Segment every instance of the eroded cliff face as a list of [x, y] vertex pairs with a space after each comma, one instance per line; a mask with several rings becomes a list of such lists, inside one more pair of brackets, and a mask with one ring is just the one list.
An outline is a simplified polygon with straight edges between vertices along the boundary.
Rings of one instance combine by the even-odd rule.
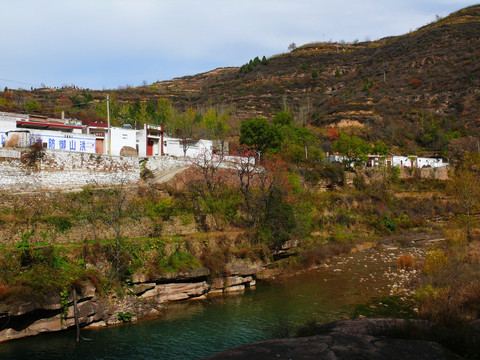
[[[107, 297], [101, 296], [93, 284], [87, 281], [79, 284], [77, 294], [78, 322], [81, 328], [103, 327], [122, 323], [126, 318], [121, 316], [127, 314], [132, 321], [161, 315], [167, 302], [186, 300], [199, 300], [204, 299], [208, 296], [241, 291], [255, 286], [255, 275], [264, 268], [265, 264], [242, 259], [237, 259], [225, 265], [226, 273], [221, 276], [213, 277], [209, 269], [204, 267], [185, 271], [173, 274], [153, 274], [137, 273], [132, 276], [131, 286], [124, 297], [113, 296]], [[34, 298], [29, 301], [10, 303], [4, 302], [0, 303], [0, 342], [51, 332], [64, 330], [75, 327], [73, 294], [69, 293], [67, 307], [65, 299], [63, 307], [60, 295], [49, 298]]]

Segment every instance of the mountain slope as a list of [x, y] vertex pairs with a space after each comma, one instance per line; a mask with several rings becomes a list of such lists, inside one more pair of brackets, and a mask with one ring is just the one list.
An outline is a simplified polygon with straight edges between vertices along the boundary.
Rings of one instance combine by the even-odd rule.
[[[419, 147], [432, 151], [444, 149], [450, 140], [465, 135], [480, 136], [480, 4], [456, 12], [408, 34], [355, 44], [315, 43], [302, 46], [293, 51], [270, 58], [268, 65], [259, 64], [244, 73], [238, 68], [221, 68], [205, 73], [156, 83], [151, 86], [114, 90], [115, 96], [120, 103], [140, 101], [156, 103], [159, 98], [169, 98], [178, 109], [234, 106], [237, 121], [256, 116], [269, 117], [287, 107], [291, 110], [297, 123], [325, 127], [347, 128], [361, 134], [369, 140], [381, 139], [408, 152], [417, 151]], [[53, 91], [39, 91], [16, 93], [11, 102], [19, 106], [29, 99], [37, 99], [44, 112], [57, 110], [62, 104], [62, 99], [70, 99], [82, 91], [75, 89], [61, 89]], [[67, 108], [67, 114], [81, 118], [90, 116], [87, 111], [79, 112], [73, 108]], [[88, 95], [97, 101], [105, 98], [105, 91], [90, 91]]]

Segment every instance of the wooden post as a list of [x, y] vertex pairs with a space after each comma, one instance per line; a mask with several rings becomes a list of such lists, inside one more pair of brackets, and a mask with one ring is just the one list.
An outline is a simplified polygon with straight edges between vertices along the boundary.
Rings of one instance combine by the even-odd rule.
[[76, 289], [74, 286], [73, 291], [73, 298], [74, 312], [74, 316], [76, 328], [76, 342], [78, 343], [80, 340], [80, 328], [78, 318], [77, 298], [76, 293]]

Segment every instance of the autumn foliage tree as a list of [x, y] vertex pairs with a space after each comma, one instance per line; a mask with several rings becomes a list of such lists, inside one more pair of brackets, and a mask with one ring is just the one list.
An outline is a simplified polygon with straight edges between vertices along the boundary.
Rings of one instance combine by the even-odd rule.
[[463, 213], [465, 224], [466, 235], [468, 240], [472, 240], [472, 235], [471, 231], [474, 224], [474, 218], [473, 213], [480, 207], [480, 182], [479, 178], [480, 160], [476, 153], [472, 153], [470, 154], [466, 154], [461, 164], [457, 168], [453, 179], [449, 187], [450, 192], [454, 197]]

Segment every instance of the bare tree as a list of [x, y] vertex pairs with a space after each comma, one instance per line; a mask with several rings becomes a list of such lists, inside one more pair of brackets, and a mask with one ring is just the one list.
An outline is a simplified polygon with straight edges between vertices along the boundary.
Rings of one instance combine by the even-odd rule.
[[238, 156], [238, 160], [234, 166], [234, 172], [239, 182], [239, 189], [243, 197], [247, 213], [255, 223], [254, 217], [253, 200], [253, 188], [255, 184], [255, 179], [257, 176], [259, 170], [255, 163], [256, 150], [252, 147], [244, 145], [236, 150], [235, 152]]
[[[221, 215], [218, 211], [218, 202], [221, 196], [225, 182], [225, 174], [220, 171], [223, 160], [223, 156], [214, 157], [210, 151], [206, 150], [201, 154], [191, 160], [193, 166], [184, 174], [183, 181], [187, 187], [192, 198], [192, 202], [196, 209], [197, 216], [202, 214], [202, 208], [212, 215], [215, 223], [215, 228], [218, 229], [222, 226]], [[206, 228], [206, 224], [203, 224]]]

